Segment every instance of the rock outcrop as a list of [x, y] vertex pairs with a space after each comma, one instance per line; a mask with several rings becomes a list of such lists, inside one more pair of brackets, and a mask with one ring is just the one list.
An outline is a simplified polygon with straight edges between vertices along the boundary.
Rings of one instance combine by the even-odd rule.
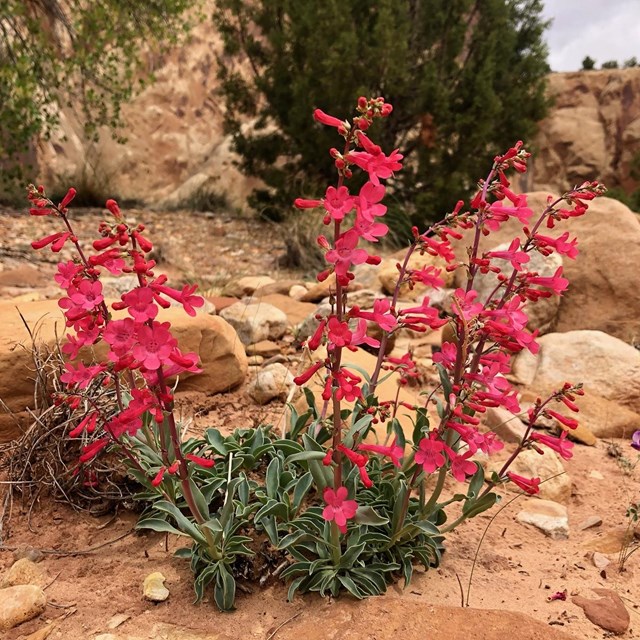
[[568, 73], [554, 73], [549, 76], [548, 94], [553, 101], [548, 117], [540, 123], [539, 132], [533, 143], [536, 152], [529, 172], [525, 178], [525, 190], [547, 190], [561, 192], [586, 180], [597, 179], [610, 186], [620, 186], [629, 190], [638, 188], [638, 180], [631, 176], [635, 158], [640, 154], [640, 68], [594, 71]]

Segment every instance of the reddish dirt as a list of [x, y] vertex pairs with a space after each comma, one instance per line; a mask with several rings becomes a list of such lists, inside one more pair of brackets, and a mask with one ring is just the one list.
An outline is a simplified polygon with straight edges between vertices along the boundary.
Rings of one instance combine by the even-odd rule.
[[[612, 456], [609, 443], [601, 441], [594, 447], [576, 445], [574, 458], [565, 464], [574, 490], [569, 504], [570, 539], [556, 542], [535, 529], [515, 521], [521, 499], [511, 502], [509, 493], [501, 508], [467, 522], [449, 537], [441, 568], [418, 572], [406, 592], [398, 585], [389, 587], [389, 598], [401, 596], [412, 602], [459, 606], [469, 590], [472, 607], [520, 612], [565, 631], [576, 639], [596, 640], [609, 635], [588, 621], [580, 608], [570, 602], [573, 594], [592, 596], [592, 587], [615, 589], [631, 613], [631, 627], [623, 638], [640, 637], [640, 553], [629, 557], [624, 573], [617, 570], [619, 533], [627, 526], [626, 507], [640, 498], [640, 472], [625, 474], [623, 459]], [[49, 620], [59, 621], [50, 639], [80, 640], [108, 632], [108, 622], [119, 613], [130, 617], [113, 633], [146, 636], [156, 623], [164, 622], [194, 629], [224, 632], [228, 637], [266, 640], [283, 623], [299, 612], [325, 611], [325, 602], [314, 594], [286, 603], [286, 587], [277, 584], [263, 588], [247, 585], [251, 593], [240, 592], [234, 614], [220, 614], [210, 598], [194, 606], [189, 564], [171, 556], [181, 541], [158, 534], [132, 532], [136, 516], [124, 510], [97, 519], [44, 498], [32, 507], [14, 501], [0, 533], [0, 573], [12, 565], [14, 548], [28, 545], [45, 551], [41, 565], [48, 576], [46, 611], [38, 618], [4, 634], [7, 640], [16, 640], [44, 627]], [[284, 247], [273, 227], [262, 227], [247, 219], [208, 219], [182, 212], [144, 215], [152, 234], [166, 244], [164, 263], [178, 275], [196, 272], [214, 277], [221, 271], [229, 275], [274, 273], [274, 260]], [[277, 421], [283, 410], [282, 404], [256, 408], [241, 390], [210, 397], [193, 393], [180, 397], [184, 417], [193, 417], [192, 432], [199, 433], [208, 426], [231, 428]], [[0, 257], [4, 272], [35, 263], [27, 245], [31, 235], [45, 235], [49, 222], [0, 211], [4, 232], [0, 242]], [[152, 571], [162, 571], [171, 594], [166, 602], [156, 605], [142, 600], [142, 581]], [[600, 549], [612, 562], [604, 571], [595, 567], [588, 552]], [[37, 266], [47, 281], [25, 290], [41, 289], [49, 279], [52, 265], [43, 253]], [[80, 235], [92, 233], [96, 219], [84, 213], [80, 215]], [[601, 526], [580, 531], [578, 525], [590, 515], [602, 518]], [[635, 459], [626, 441], [619, 442], [624, 457]], [[567, 600], [548, 601], [551, 595], [567, 590]], [[16, 294], [14, 290], [2, 289], [4, 298]], [[218, 224], [227, 229], [224, 236], [215, 230]], [[254, 242], [257, 232], [262, 240], [258, 250]], [[484, 638], [482, 630], [468, 640]], [[211, 286], [225, 283], [222, 277]], [[603, 478], [592, 477], [596, 470]]]
[[[615, 589], [631, 613], [631, 629], [623, 637], [640, 637], [640, 555], [631, 556], [623, 573], [617, 571], [615, 534], [626, 526], [625, 507], [631, 499], [638, 496], [639, 482], [621, 473], [619, 462], [608, 455], [605, 442], [593, 447], [576, 446], [574, 459], [567, 464], [574, 491], [569, 507], [571, 532], [568, 541], [552, 541], [537, 530], [517, 522], [514, 517], [519, 509], [519, 498], [501, 510], [476, 518], [450, 535], [441, 567], [425, 572], [419, 569], [406, 592], [398, 585], [389, 587], [389, 596], [403, 595], [412, 601], [459, 606], [468, 589], [473, 560], [483, 533], [488, 529], [478, 554], [470, 590], [470, 605], [476, 608], [517, 611], [552, 625], [557, 625], [576, 638], [597, 640], [607, 635], [587, 620], [580, 608], [570, 602], [572, 595], [592, 596], [592, 587]], [[279, 624], [299, 611], [323, 607], [323, 601], [315, 595], [297, 596], [293, 603], [286, 603], [286, 587], [276, 584], [263, 589], [249, 585], [253, 593], [239, 593], [236, 613], [220, 615], [209, 597], [201, 605], [194, 605], [190, 571], [187, 562], [172, 557], [172, 552], [182, 544], [176, 537], [169, 537], [167, 551], [163, 534], [134, 533], [85, 555], [57, 555], [50, 551], [75, 553], [116, 539], [132, 531], [136, 516], [121, 510], [117, 515], [94, 518], [43, 499], [28, 518], [28, 510], [14, 503], [3, 543], [9, 547], [28, 545], [45, 550], [43, 565], [51, 582], [45, 591], [50, 603], [43, 616], [8, 633], [5, 640], [14, 640], [44, 626], [44, 622], [70, 614], [60, 623], [59, 630], [50, 637], [79, 640], [107, 630], [108, 623], [117, 613], [131, 616], [117, 631], [136, 635], [162, 621], [194, 629], [225, 631], [230, 637], [264, 639]], [[160, 570], [166, 577], [171, 596], [165, 603], [154, 605], [142, 599], [142, 582], [147, 574]], [[589, 545], [607, 551], [612, 563], [602, 572], [589, 560]], [[603, 518], [602, 526], [579, 532], [578, 524], [593, 514]], [[0, 568], [7, 568], [14, 561], [12, 552], [0, 552]], [[548, 601], [551, 595], [567, 590], [568, 601]], [[589, 478], [589, 472], [598, 468], [604, 479]]]

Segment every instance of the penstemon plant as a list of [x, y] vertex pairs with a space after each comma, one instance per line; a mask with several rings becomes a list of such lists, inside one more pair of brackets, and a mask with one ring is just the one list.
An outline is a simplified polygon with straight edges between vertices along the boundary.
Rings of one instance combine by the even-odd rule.
[[[557, 438], [531, 428], [541, 416], [554, 418], [571, 430], [578, 422], [551, 407], [561, 405], [576, 413], [575, 396], [583, 393], [580, 385], [567, 384], [529, 409], [529, 428], [500, 470], [488, 478], [474, 456], [479, 451], [490, 454], [504, 448], [494, 432], [479, 429], [485, 410], [498, 406], [519, 414], [517, 392], [506, 379], [512, 356], [524, 349], [537, 353], [536, 334], [527, 329], [526, 305], [563, 292], [568, 284], [560, 269], [551, 277], [527, 270], [531, 252], [577, 256], [576, 238], [545, 234], [559, 222], [585, 214], [590, 200], [605, 191], [598, 183], [585, 183], [549, 203], [536, 219], [524, 196], [513, 193], [506, 173], [525, 171], [528, 155], [520, 142], [496, 159], [467, 208], [462, 202], [425, 233], [413, 228], [413, 240], [399, 268], [395, 293], [366, 311], [348, 303], [356, 264], [378, 265], [382, 259], [361, 245], [377, 243], [387, 232], [384, 182], [403, 167], [398, 149], [387, 155], [369, 137], [371, 124], [392, 114], [392, 107], [381, 98], [359, 98], [353, 121], [342, 121], [317, 109], [313, 116], [320, 123], [334, 128], [345, 144], [330, 151], [337, 170], [337, 182], [319, 199], [297, 199], [298, 209], [319, 209], [332, 234], [318, 237], [327, 265], [317, 279], [333, 278], [332, 308], [305, 345], [316, 359], [294, 382], [303, 387], [311, 380], [320, 379], [322, 407], [309, 388], [303, 388], [308, 408], [301, 414], [292, 406], [289, 429], [279, 438], [267, 427], [239, 429], [227, 437], [210, 428], [203, 437], [182, 441], [173, 410], [173, 391], [169, 383], [178, 373], [197, 371], [197, 355], [181, 353], [167, 323], [157, 320], [159, 309], [175, 301], [192, 315], [203, 302], [188, 285], [180, 291], [167, 286], [165, 276], [155, 276], [143, 227], [128, 226], [114, 200], [106, 204], [115, 221], [102, 224], [91, 254], [85, 254], [73, 233], [67, 209], [75, 193], [72, 189], [58, 206], [46, 197], [42, 188], [30, 187], [31, 214], [60, 217], [66, 230], [33, 243], [36, 250], [48, 246], [56, 253], [71, 242], [78, 257], [59, 265], [56, 279], [67, 292], [60, 302], [70, 329], [63, 351], [72, 361], [87, 352], [85, 348], [103, 340], [109, 346], [106, 360], [91, 365], [68, 363], [62, 378], [70, 391], [58, 400], [77, 410], [79, 423], [69, 435], [86, 440], [79, 462], [85, 466], [106, 446], [120, 451], [133, 476], [144, 487], [140, 495], [147, 505], [138, 526], [188, 537], [192, 544], [176, 553], [190, 560], [198, 599], [212, 583], [216, 604], [224, 610], [234, 607], [235, 579], [252, 554], [251, 541], [266, 538], [278, 577], [289, 581], [289, 598], [298, 590], [336, 595], [344, 589], [357, 598], [383, 593], [388, 583], [400, 575], [408, 585], [417, 562], [427, 568], [440, 563], [445, 536], [466, 520], [488, 510], [500, 499], [495, 488], [509, 481], [528, 494], [537, 494], [541, 478], [523, 478], [509, 469], [522, 450], [549, 448], [567, 460], [573, 453], [565, 431]], [[379, 398], [379, 386], [384, 377], [398, 372], [401, 384], [418, 375], [411, 355], [386, 355], [389, 339], [399, 330], [430, 331], [446, 326], [451, 337], [432, 358], [440, 383], [426, 392], [423, 404], [413, 406], [413, 427], [406, 433], [396, 416], [401, 400]], [[398, 305], [401, 288], [421, 284], [434, 289], [444, 286], [441, 267], [410, 268], [413, 254], [429, 254], [443, 263], [447, 271], [463, 270], [466, 284], [452, 292], [450, 314], [443, 318], [426, 297], [408, 309]], [[136, 273], [139, 284], [109, 308], [103, 298], [100, 274]], [[480, 252], [480, 240], [514, 217], [523, 224], [522, 233], [503, 251]], [[371, 373], [349, 364], [349, 354], [365, 346], [378, 354]], [[479, 276], [495, 273], [497, 285], [485, 301], [479, 300], [475, 285]], [[458, 260], [452, 246], [468, 230], [473, 238], [464, 260]], [[108, 412], [95, 396], [114, 389], [116, 401]], [[353, 194], [347, 184], [357, 170], [367, 179]], [[449, 477], [463, 489], [450, 491]], [[128, 314], [114, 319], [112, 311]]]

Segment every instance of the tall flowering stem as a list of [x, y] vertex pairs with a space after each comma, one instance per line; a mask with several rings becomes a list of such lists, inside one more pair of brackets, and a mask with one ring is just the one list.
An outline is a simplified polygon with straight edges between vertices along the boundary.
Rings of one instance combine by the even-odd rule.
[[[173, 395], [167, 383], [168, 378], [184, 372], [198, 373], [198, 354], [181, 352], [167, 322], [161, 324], [157, 319], [159, 308], [168, 308], [173, 303], [181, 304], [188, 314], [195, 315], [195, 309], [204, 304], [203, 298], [194, 295], [195, 287], [186, 286], [179, 290], [168, 287], [165, 276], [154, 276], [155, 262], [147, 257], [154, 245], [144, 236], [144, 225], [129, 226], [115, 200], [107, 200], [106, 207], [112, 218], [100, 224], [98, 239], [93, 242], [93, 254], [81, 247], [68, 216], [68, 207], [76, 193], [72, 188], [60, 203], [56, 204], [47, 197], [44, 188], [31, 185], [28, 191], [32, 215], [60, 218], [66, 230], [33, 242], [33, 249], [49, 248], [59, 254], [68, 242], [75, 250], [75, 259], [59, 264], [55, 279], [67, 294], [59, 302], [70, 331], [62, 350], [69, 360], [61, 379], [69, 390], [56, 399], [77, 408], [82, 392], [96, 379], [105, 388], [114, 387], [119, 412], [110, 416], [94, 404], [92, 410], [71, 433], [72, 437], [81, 437], [88, 428], [101, 434], [84, 447], [79, 461], [83, 465], [90, 464], [94, 457], [111, 442], [117, 445], [139, 473], [145, 475], [129, 439], [142, 430], [147, 444], [156, 450], [161, 466], [149, 481], [166, 499], [174, 498], [173, 484], [168, 480], [173, 474], [177, 477], [185, 500], [196, 522], [202, 525], [208, 518], [194, 496], [190, 476], [190, 462], [183, 453], [178, 429], [173, 411]], [[105, 272], [117, 276], [125, 273], [136, 274], [138, 286], [127, 292], [109, 308], [104, 298], [100, 276]], [[87, 349], [102, 341], [109, 347], [107, 362], [87, 367], [81, 360], [76, 367], [72, 362], [83, 357]], [[202, 527], [212, 558], [220, 557], [211, 533], [206, 527]], [[125, 403], [122, 378], [128, 380], [130, 400]], [[145, 425], [150, 421], [156, 424], [158, 442]], [[112, 311], [125, 311], [126, 317], [114, 320]], [[200, 464], [214, 463], [202, 458]]]
[[[324, 463], [333, 466], [333, 490], [341, 489], [344, 471], [356, 466], [365, 489], [370, 485], [367, 468], [368, 457], [359, 451], [363, 434], [356, 433], [350, 450], [344, 446], [340, 412], [342, 399], [356, 402], [358, 418], [370, 415], [372, 423], [395, 417], [401, 398], [381, 402], [376, 394], [382, 371], [398, 371], [402, 382], [415, 365], [408, 354], [404, 359], [385, 355], [389, 337], [403, 327], [423, 332], [448, 325], [452, 336], [432, 358], [442, 381], [426, 400], [440, 406], [437, 426], [424, 425], [422, 438], [412, 444], [414, 449], [406, 456], [402, 468], [409, 472], [409, 487], [421, 486], [425, 477], [437, 472], [436, 488], [424, 505], [424, 518], [436, 507], [448, 473], [460, 482], [477, 473], [478, 467], [470, 458], [478, 449], [490, 454], [503, 446], [494, 433], [480, 432], [481, 415], [490, 407], [501, 407], [518, 414], [517, 394], [505, 377], [510, 370], [512, 356], [524, 349], [537, 353], [536, 331], [529, 331], [526, 306], [551, 295], [560, 295], [568, 285], [561, 268], [552, 276], [543, 276], [527, 268], [534, 250], [546, 256], [554, 252], [573, 260], [577, 254], [576, 241], [566, 233], [558, 237], [542, 234], [541, 228], [553, 229], [558, 222], [585, 214], [590, 200], [605, 192], [601, 184], [587, 182], [549, 203], [531, 225], [532, 212], [525, 196], [513, 193], [507, 175], [508, 171], [525, 172], [529, 155], [519, 142], [497, 158], [467, 207], [461, 200], [442, 220], [423, 232], [414, 227], [412, 242], [403, 260], [397, 264], [398, 278], [391, 299], [376, 300], [371, 311], [346, 304], [355, 264], [378, 264], [381, 258], [360, 245], [364, 242], [375, 243], [389, 231], [381, 220], [386, 212], [384, 182], [400, 169], [402, 157], [396, 149], [388, 155], [368, 137], [373, 120], [388, 116], [393, 110], [382, 98], [359, 98], [356, 116], [352, 121], [342, 120], [318, 110], [313, 114], [317, 122], [334, 128], [344, 139], [344, 150], [330, 149], [339, 176], [336, 185], [328, 188], [323, 198], [295, 200], [299, 209], [321, 208], [325, 225], [333, 225], [333, 238], [319, 237], [317, 242], [324, 249], [327, 268], [318, 275], [319, 280], [335, 277], [332, 311], [306, 344], [311, 352], [326, 344], [327, 358], [317, 360], [295, 382], [303, 384], [316, 374], [324, 376], [323, 399], [332, 405], [332, 444]], [[466, 283], [452, 294], [448, 315], [432, 307], [428, 295], [414, 307], [397, 309], [402, 289], [420, 284], [436, 290], [444, 285], [443, 271], [465, 270]], [[482, 495], [487, 495], [498, 481], [522, 482], [509, 475], [508, 467], [523, 449], [544, 446], [565, 454], [570, 448], [564, 437], [557, 440], [540, 439], [529, 429], [514, 453]], [[522, 224], [522, 236], [515, 238], [506, 250], [481, 252], [481, 239], [513, 218]], [[378, 348], [377, 360], [367, 384], [345, 364], [344, 352], [366, 346]], [[547, 403], [567, 400], [571, 410], [578, 410], [568, 399], [579, 389], [569, 385], [540, 403], [533, 418], [553, 414]], [[480, 301], [476, 286], [478, 277], [493, 273], [498, 282], [488, 298]], [[444, 267], [426, 266], [419, 269], [411, 267], [415, 254], [429, 254]], [[356, 194], [349, 191], [346, 183], [359, 168], [368, 179]], [[450, 242], [460, 240], [470, 231], [472, 239], [464, 260], [457, 255]], [[368, 323], [378, 324], [382, 337], [379, 341], [367, 335]], [[409, 504], [408, 493], [404, 505], [405, 516]], [[507, 272], [502, 265], [506, 261], [512, 268]]]

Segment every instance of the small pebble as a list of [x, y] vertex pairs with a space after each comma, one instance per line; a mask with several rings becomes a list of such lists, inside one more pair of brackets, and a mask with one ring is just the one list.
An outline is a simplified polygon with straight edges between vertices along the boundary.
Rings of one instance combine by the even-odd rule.
[[155, 572], [150, 574], [145, 578], [143, 586], [143, 594], [145, 599], [154, 602], [164, 602], [169, 596], [169, 590], [163, 585], [166, 579], [162, 573], [158, 572]]
[[590, 516], [584, 520], [579, 524], [577, 528], [581, 531], [602, 525], [603, 521], [601, 517], [597, 516]]

